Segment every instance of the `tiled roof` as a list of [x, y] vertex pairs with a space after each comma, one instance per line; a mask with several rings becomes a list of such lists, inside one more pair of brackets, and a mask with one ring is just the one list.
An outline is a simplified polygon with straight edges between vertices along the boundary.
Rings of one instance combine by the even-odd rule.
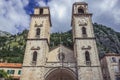
[[113, 56], [119, 56], [120, 58], [120, 54], [114, 53], [106, 53], [105, 55], [100, 58], [102, 59], [106, 57]]
[[0, 63], [0, 67], [11, 68], [22, 68], [22, 64], [20, 63]]
[[105, 56], [120, 56], [120, 54], [114, 53], [106, 53]]

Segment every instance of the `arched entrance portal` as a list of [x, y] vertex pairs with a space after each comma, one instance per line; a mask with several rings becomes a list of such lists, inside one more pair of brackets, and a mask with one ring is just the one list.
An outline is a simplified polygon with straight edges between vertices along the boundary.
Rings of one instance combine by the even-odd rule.
[[57, 69], [51, 72], [47, 75], [45, 80], [76, 80], [76, 76], [75, 75], [72, 71], [65, 69]]

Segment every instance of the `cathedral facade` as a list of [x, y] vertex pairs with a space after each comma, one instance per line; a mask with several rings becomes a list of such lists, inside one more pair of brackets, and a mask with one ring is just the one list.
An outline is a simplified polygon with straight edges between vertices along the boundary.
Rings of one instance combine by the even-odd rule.
[[100, 63], [95, 39], [92, 22], [92, 14], [88, 12], [88, 4], [84, 2], [77, 2], [73, 4], [72, 13], [72, 18], [71, 23], [73, 35], [73, 47], [74, 49], [72, 50], [65, 46], [60, 44], [59, 46], [50, 50], [49, 48], [50, 40], [50, 29], [52, 25], [51, 24], [50, 12], [49, 7], [45, 7], [37, 8], [34, 9], [34, 13], [35, 14], [31, 15], [31, 19], [30, 28], [27, 39], [26, 47], [23, 64], [22, 69], [21, 80], [103, 80]]

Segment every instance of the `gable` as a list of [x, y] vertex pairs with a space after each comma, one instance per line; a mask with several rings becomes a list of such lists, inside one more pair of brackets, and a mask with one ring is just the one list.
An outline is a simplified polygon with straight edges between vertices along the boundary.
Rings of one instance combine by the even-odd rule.
[[59, 45], [58, 47], [50, 51], [47, 58], [47, 62], [60, 62], [59, 55], [61, 53], [63, 53], [64, 57], [63, 61], [66, 62], [74, 62], [75, 61], [74, 54], [72, 50], [62, 45]]

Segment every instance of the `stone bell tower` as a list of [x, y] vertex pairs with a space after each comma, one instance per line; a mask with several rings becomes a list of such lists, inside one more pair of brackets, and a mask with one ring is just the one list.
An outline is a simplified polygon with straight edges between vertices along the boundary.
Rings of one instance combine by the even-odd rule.
[[93, 29], [92, 21], [91, 16], [92, 18], [92, 14], [88, 12], [88, 4], [84, 2], [77, 2], [73, 4], [72, 17], [72, 24], [71, 22], [73, 33], [74, 49], [74, 54], [76, 58], [77, 64], [78, 80], [103, 80], [102, 76], [100, 63], [99, 59], [98, 54], [96, 43], [96, 42]]
[[36, 8], [34, 9], [34, 13], [35, 14], [31, 15], [31, 20], [30, 27], [27, 39], [26, 48], [25, 52], [23, 65], [22, 70], [21, 80], [44, 80], [44, 69], [45, 71], [44, 67], [46, 60], [46, 54], [47, 56], [49, 49], [49, 45], [48, 47], [50, 40], [49, 41], [50, 35], [50, 28], [51, 24], [50, 17], [50, 12], [48, 7], [44, 7], [40, 8]]

